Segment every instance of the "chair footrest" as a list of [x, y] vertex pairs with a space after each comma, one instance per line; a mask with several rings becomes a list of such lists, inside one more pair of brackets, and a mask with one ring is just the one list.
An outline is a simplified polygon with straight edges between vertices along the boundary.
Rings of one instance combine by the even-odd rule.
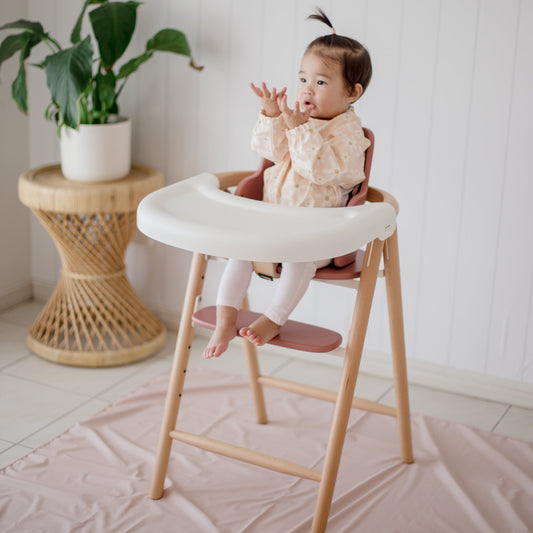
[[[281, 329], [279, 335], [272, 339], [268, 344], [304, 351], [318, 353], [330, 352], [339, 346], [342, 341], [342, 336], [338, 333], [331, 330], [300, 322], [289, 320], [285, 324]], [[214, 329], [216, 324], [216, 306], [209, 306], [201, 309], [194, 313], [192, 320], [194, 324], [210, 329]], [[245, 310], [240, 310], [237, 321], [237, 329], [247, 326], [259, 317], [261, 313]]]

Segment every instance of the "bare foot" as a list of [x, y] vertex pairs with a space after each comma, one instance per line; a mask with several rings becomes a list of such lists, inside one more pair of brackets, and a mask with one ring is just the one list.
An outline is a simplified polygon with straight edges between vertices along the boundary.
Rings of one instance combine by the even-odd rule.
[[239, 335], [246, 338], [251, 342], [257, 346], [263, 345], [278, 335], [281, 328], [281, 326], [277, 324], [264, 315], [261, 315], [260, 317], [247, 327], [241, 328], [239, 331]]
[[237, 334], [236, 322], [238, 311], [232, 307], [222, 306], [217, 306], [217, 315], [216, 326], [208, 344], [203, 353], [204, 358], [206, 359], [214, 357], [218, 357], [227, 350], [229, 343]]

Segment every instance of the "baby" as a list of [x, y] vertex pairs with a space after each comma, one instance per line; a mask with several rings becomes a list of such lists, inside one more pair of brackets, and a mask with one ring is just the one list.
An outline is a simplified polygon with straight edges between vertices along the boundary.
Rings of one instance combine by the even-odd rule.
[[[345, 205], [353, 188], [364, 180], [365, 151], [370, 143], [364, 136], [360, 120], [351, 106], [364, 93], [372, 74], [371, 60], [367, 50], [354, 39], [337, 35], [330, 21], [322, 10], [308, 18], [320, 20], [331, 28], [331, 34], [317, 38], [308, 45], [301, 62], [296, 101], [293, 110], [288, 106], [285, 87], [279, 91], [262, 83], [260, 87], [251, 84], [252, 91], [259, 97], [262, 109], [252, 135], [251, 146], [258, 154], [275, 163], [264, 174], [263, 201], [292, 206], [317, 207], [337, 207]], [[228, 347], [229, 343], [238, 333], [256, 345], [263, 345], [278, 335], [280, 329], [303, 296], [317, 269], [326, 266], [331, 260], [303, 263], [283, 263], [279, 282], [270, 305], [258, 319], [237, 332], [236, 323], [238, 313], [250, 282], [253, 270], [253, 262], [229, 259], [221, 280], [217, 297], [216, 327], [204, 352], [204, 358], [219, 357]]]

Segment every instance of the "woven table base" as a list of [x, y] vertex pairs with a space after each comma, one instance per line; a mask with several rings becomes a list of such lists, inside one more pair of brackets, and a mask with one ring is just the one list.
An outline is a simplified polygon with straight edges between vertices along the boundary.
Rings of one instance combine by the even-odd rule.
[[135, 212], [125, 213], [75, 215], [33, 210], [49, 232], [56, 244], [63, 264], [60, 280], [52, 296], [28, 332], [27, 341], [29, 348], [38, 355], [56, 362], [79, 366], [109, 366], [130, 363], [147, 357], [161, 348], [165, 339], [165, 328], [150, 312], [135, 292], [126, 276], [124, 261], [124, 252], [136, 226]]
[[27, 342], [30, 349], [42, 357], [60, 363], [79, 366], [108, 366], [125, 364], [146, 358], [159, 350], [163, 345], [165, 338], [165, 330], [161, 323], [151, 314], [134, 291], [124, 272], [114, 277], [83, 279], [76, 279], [63, 272], [54, 293], [28, 332]]

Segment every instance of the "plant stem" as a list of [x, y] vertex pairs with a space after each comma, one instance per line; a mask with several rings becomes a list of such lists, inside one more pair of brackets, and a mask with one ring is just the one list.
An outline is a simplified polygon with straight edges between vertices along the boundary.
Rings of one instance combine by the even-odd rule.
[[129, 77], [125, 78], [122, 84], [116, 93], [116, 97], [114, 98], [118, 99], [128, 79], [128, 78]]
[[[54, 52], [54, 53], [62, 49], [60, 45], [57, 41], [52, 38], [48, 36], [46, 36], [43, 40], [52, 52]], [[53, 44], [56, 46], [56, 49], [55, 49], [50, 45]]]

